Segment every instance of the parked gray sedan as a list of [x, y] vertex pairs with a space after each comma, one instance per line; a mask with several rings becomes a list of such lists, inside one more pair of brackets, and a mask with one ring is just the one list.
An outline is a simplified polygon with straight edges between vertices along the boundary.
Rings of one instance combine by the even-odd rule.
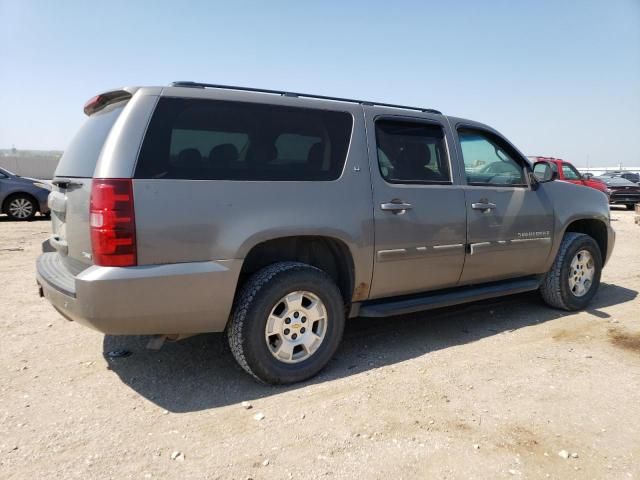
[[0, 212], [6, 214], [14, 220], [30, 220], [39, 212], [44, 215], [49, 215], [49, 208], [47, 204], [47, 199], [50, 192], [50, 188], [48, 184], [32, 178], [21, 177], [6, 170], [0, 168]]

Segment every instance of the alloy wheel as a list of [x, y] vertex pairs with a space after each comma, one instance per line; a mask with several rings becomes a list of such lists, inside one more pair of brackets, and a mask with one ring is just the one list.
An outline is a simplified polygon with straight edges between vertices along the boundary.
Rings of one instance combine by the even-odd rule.
[[595, 273], [595, 266], [592, 254], [587, 250], [584, 249], [577, 252], [570, 264], [569, 279], [568, 279], [571, 292], [577, 297], [582, 297], [588, 292], [592, 284]]
[[9, 207], [9, 211], [10, 215], [16, 218], [21, 219], [25, 219], [30, 217], [33, 213], [33, 206], [32, 202], [25, 198], [15, 198], [10, 202]]
[[311, 357], [318, 349], [324, 340], [327, 329], [327, 312], [325, 306], [318, 296], [308, 291], [296, 291], [288, 294], [279, 300], [273, 308], [268, 318], [265, 329], [265, 339], [270, 352], [278, 360], [285, 363], [299, 363]]

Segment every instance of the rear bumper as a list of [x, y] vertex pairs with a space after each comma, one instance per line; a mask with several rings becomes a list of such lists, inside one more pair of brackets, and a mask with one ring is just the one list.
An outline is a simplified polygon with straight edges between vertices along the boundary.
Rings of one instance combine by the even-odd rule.
[[231, 260], [131, 267], [124, 268], [91, 266], [76, 276], [70, 275], [57, 253], [44, 253], [37, 259], [37, 281], [45, 298], [66, 318], [107, 334], [180, 334], [224, 331], [230, 312], [242, 260]]

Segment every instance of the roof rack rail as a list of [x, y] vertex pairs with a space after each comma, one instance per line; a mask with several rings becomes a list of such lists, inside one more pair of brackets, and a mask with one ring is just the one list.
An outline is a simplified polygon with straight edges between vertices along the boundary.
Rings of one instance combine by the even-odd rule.
[[442, 114], [442, 112], [434, 109], [408, 106], [352, 99], [337, 97], [309, 94], [276, 90], [235, 86], [194, 82], [190, 81], [176, 81], [171, 83], [172, 87], [208, 88], [222, 89], [253, 92], [281, 95], [281, 96], [307, 98], [335, 101], [354, 103], [370, 106], [378, 106], [404, 109], [436, 114]]

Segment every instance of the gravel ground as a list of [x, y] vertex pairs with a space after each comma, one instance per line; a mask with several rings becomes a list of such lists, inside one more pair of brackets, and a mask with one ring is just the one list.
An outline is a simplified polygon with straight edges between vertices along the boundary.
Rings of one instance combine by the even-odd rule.
[[[146, 337], [106, 337], [62, 318], [36, 292], [33, 263], [50, 229], [46, 219], [19, 224], [0, 217], [0, 327], [5, 332], [0, 341], [0, 479], [149, 478], [187, 479], [338, 478], [574, 478], [617, 479], [640, 478], [640, 226], [634, 225], [632, 212], [613, 210], [618, 243], [604, 274], [602, 286], [589, 311], [570, 314], [545, 307], [536, 293], [386, 320], [355, 319], [348, 323], [342, 348], [326, 370], [314, 380], [282, 389], [257, 384], [236, 366], [221, 335], [203, 335], [167, 345], [158, 352], [145, 350]], [[108, 359], [106, 353], [121, 348], [133, 352], [126, 358]]]

